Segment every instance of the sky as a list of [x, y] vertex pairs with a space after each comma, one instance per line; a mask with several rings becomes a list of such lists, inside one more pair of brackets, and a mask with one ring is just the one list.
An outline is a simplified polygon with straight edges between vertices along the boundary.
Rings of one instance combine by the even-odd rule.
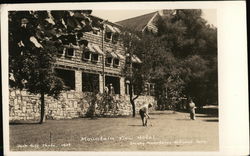
[[[158, 11], [156, 10], [93, 10], [92, 14], [101, 18], [106, 19], [111, 22], [115, 22], [130, 18], [142, 15], [153, 12]], [[202, 9], [203, 13], [202, 16], [206, 21], [207, 19], [208, 24], [211, 24], [217, 27], [217, 25], [216, 10], [214, 9]]]

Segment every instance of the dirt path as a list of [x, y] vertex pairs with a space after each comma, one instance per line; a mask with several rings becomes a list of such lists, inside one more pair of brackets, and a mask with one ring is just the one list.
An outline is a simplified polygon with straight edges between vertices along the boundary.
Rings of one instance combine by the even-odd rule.
[[101, 118], [94, 120], [83, 118], [84, 119], [64, 120], [49, 120], [45, 123], [41, 125], [33, 124], [10, 125], [10, 142], [12, 150], [54, 150], [87, 151], [138, 151], [142, 150], [151, 151], [213, 151], [218, 150], [219, 141], [218, 140], [218, 117], [209, 116], [204, 114], [197, 114], [197, 120], [189, 120], [189, 114], [180, 112], [174, 113], [171, 111], [156, 111], [151, 113], [151, 119], [149, 121], [148, 127], [141, 126], [141, 121], [139, 117], [133, 118]]

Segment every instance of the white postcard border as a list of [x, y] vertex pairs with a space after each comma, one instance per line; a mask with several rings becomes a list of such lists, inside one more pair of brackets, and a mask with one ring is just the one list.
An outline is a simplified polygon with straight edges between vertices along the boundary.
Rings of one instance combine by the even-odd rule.
[[[246, 6], [244, 1], [213, 2], [208, 2], [122, 2], [84, 3], [60, 3], [56, 4], [52, 3], [48, 4], [10, 4], [1, 6], [1, 26], [2, 56], [1, 60], [2, 64], [2, 81], [3, 105], [4, 141], [5, 153], [8, 155], [45, 155], [67, 155], [84, 155], [126, 155], [130, 154], [147, 156], [148, 155], [164, 155], [168, 154], [175, 155], [227, 155], [242, 155], [249, 154], [249, 127], [248, 118], [249, 114], [248, 110], [248, 91], [247, 58], [246, 13]], [[107, 10], [114, 9], [132, 10], [139, 9], [143, 10], [152, 8], [157, 9], [217, 9], [218, 45], [218, 63], [219, 85], [219, 128], [220, 152], [10, 152], [8, 147], [9, 143], [9, 111], [8, 107], [9, 99], [8, 76], [8, 18], [7, 11], [14, 10], [69, 10], [86, 9]]]

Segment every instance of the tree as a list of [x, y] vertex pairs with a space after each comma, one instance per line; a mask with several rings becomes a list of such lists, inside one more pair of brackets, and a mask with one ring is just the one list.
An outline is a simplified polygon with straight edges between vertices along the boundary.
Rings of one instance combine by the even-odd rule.
[[[135, 117], [135, 101], [139, 96], [139, 95], [142, 91], [142, 84], [138, 85], [138, 83], [142, 83], [142, 75], [138, 73], [142, 72], [141, 71], [140, 68], [141, 70], [140, 64], [136, 69], [134, 65], [133, 67], [132, 57], [134, 57], [134, 54], [136, 50], [136, 47], [140, 44], [140, 40], [139, 39], [136, 35], [135, 33], [131, 33], [130, 29], [126, 31], [124, 31], [124, 33], [120, 35], [122, 44], [124, 47], [126, 56], [125, 65], [124, 69], [123, 70], [127, 81], [128, 79], [129, 83], [128, 82], [129, 90], [129, 96], [130, 102], [132, 106], [132, 116]], [[137, 90], [137, 94], [135, 97], [133, 91], [136, 90]]]
[[[202, 17], [202, 11], [197, 9], [198, 10], [176, 10], [176, 14], [159, 18], [157, 25], [158, 30], [157, 34], [148, 33], [146, 34], [130, 31], [123, 38], [123, 42], [128, 56], [135, 54], [144, 62], [140, 65], [140, 69], [132, 68], [127, 68], [128, 73], [127, 76], [131, 82], [129, 87], [131, 88], [137, 83], [142, 81], [150, 81], [155, 83], [155, 95], [159, 106], [164, 109], [166, 104], [173, 109], [176, 108], [183, 97], [194, 97], [198, 105], [203, 105], [211, 99], [217, 101], [217, 38], [217, 31], [215, 27], [210, 27]], [[132, 92], [130, 94], [130, 99], [134, 112], [135, 108], [134, 100], [138, 97], [133, 97]], [[127, 57], [128, 62], [130, 62], [131, 57]], [[127, 67], [131, 67], [130, 63]], [[139, 86], [143, 86], [141, 83]]]
[[[132, 106], [133, 118], [135, 115], [135, 101], [139, 96], [143, 94], [144, 90], [144, 82], [153, 82], [157, 83], [164, 79], [169, 73], [173, 69], [172, 65], [176, 62], [172, 54], [168, 53], [164, 46], [163, 47], [160, 38], [155, 37], [151, 34], [143, 34], [129, 30], [127, 30], [122, 36], [122, 42], [125, 49], [126, 55], [126, 63], [124, 71], [126, 77], [129, 81], [129, 92], [130, 102]], [[135, 54], [137, 56], [141, 59], [142, 63], [137, 64], [133, 63], [132, 58]], [[136, 95], [133, 94], [134, 91]], [[158, 94], [157, 93], [156, 98]], [[162, 85], [157, 85], [160, 86]]]
[[[193, 10], [189, 9], [187, 10], [176, 10], [176, 14], [169, 16], [160, 18], [157, 23], [158, 31], [157, 36], [161, 39], [162, 43], [169, 53], [173, 54], [174, 58], [178, 63], [174, 65], [170, 73], [170, 77], [166, 79], [170, 80], [172, 81], [166, 81], [167, 87], [169, 92], [179, 93], [173, 96], [180, 95], [180, 96], [184, 95], [195, 98], [197, 104], [201, 106], [209, 102], [212, 103], [217, 103], [218, 92], [217, 91], [217, 82], [218, 84], [217, 75], [217, 32], [216, 28], [210, 26], [206, 22], [202, 17], [202, 10]], [[173, 88], [179, 89], [175, 92]]]
[[43, 123], [45, 120], [45, 95], [57, 98], [61, 91], [65, 89], [63, 81], [58, 77], [54, 71], [55, 58], [58, 52], [62, 50], [64, 44], [75, 44], [76, 42], [75, 38], [80, 34], [91, 29], [91, 24], [87, 15], [91, 13], [88, 9], [83, 11], [17, 11], [9, 12], [9, 60], [10, 82], [10, 86], [19, 89], [26, 89], [31, 93], [40, 95], [41, 107], [41, 114], [39, 123]]

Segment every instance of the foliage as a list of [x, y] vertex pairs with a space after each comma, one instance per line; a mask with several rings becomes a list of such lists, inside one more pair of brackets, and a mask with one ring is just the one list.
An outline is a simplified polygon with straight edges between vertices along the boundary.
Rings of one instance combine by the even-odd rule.
[[114, 98], [115, 97], [109, 94], [104, 94], [106, 93], [102, 94], [101, 95], [97, 103], [97, 105], [100, 110], [100, 115], [104, 115], [110, 112], [112, 114], [116, 114], [118, 110], [118, 105], [119, 101], [118, 101]]
[[[157, 24], [158, 28], [158, 32], [157, 36], [161, 39], [162, 46], [169, 50], [164, 53], [169, 53], [173, 54], [175, 62], [167, 77], [162, 77], [163, 80], [168, 79], [164, 81], [157, 81], [162, 83], [159, 86], [164, 84], [167, 88], [167, 95], [171, 102], [171, 104], [177, 104], [183, 96], [192, 97], [195, 101], [198, 106], [201, 106], [207, 104], [217, 103], [218, 94], [217, 82], [218, 84], [217, 75], [217, 32], [216, 28], [207, 25], [206, 21], [201, 17], [203, 11], [199, 10], [176, 10], [176, 14], [167, 17], [163, 17], [159, 19]], [[176, 99], [175, 102], [170, 99]]]
[[93, 94], [89, 96], [90, 98], [89, 100], [90, 106], [86, 114], [87, 117], [91, 117], [92, 118], [98, 116], [105, 116], [109, 114], [116, 114], [118, 110], [118, 106], [117, 106], [120, 101], [117, 101], [112, 95], [105, 93], [91, 93]]
[[128, 71], [133, 74], [126, 76], [131, 78], [132, 84], [135, 84], [136, 80], [149, 81], [155, 83], [155, 96], [160, 110], [161, 109], [171, 108], [173, 109], [177, 107], [184, 97], [193, 97], [198, 107], [206, 104], [217, 103], [217, 32], [216, 28], [209, 26], [201, 16], [203, 11], [199, 10], [176, 10], [176, 13], [169, 16], [163, 16], [158, 19], [157, 24], [158, 31], [155, 35], [151, 33], [134, 33], [137, 37], [131, 35], [123, 39], [128, 55], [135, 54], [144, 62], [140, 66], [139, 70], [135, 71], [135, 69], [129, 70]]
[[[122, 35], [122, 42], [125, 48], [126, 56], [126, 63], [124, 71], [125, 76], [128, 81], [129, 79], [129, 91], [130, 101], [132, 105], [133, 111], [133, 116], [135, 116], [135, 101], [139, 96], [143, 94], [144, 88], [144, 83], [149, 82], [163, 76], [171, 67], [163, 69], [169, 63], [165, 61], [171, 59], [166, 55], [162, 55], [165, 51], [164, 47], [161, 46], [161, 41], [157, 38], [149, 34], [143, 34], [129, 30]], [[134, 63], [132, 60], [133, 55], [138, 56], [143, 63]], [[158, 68], [160, 65], [162, 68]], [[134, 96], [133, 91], [135, 94]]]
[[56, 98], [64, 88], [62, 80], [53, 72], [54, 68], [55, 58], [59, 50], [62, 51], [63, 45], [68, 44], [72, 45], [76, 44], [76, 37], [80, 37], [83, 32], [91, 30], [91, 22], [87, 16], [92, 11], [86, 10], [83, 11], [13, 11], [9, 12], [9, 60], [10, 82], [10, 86], [19, 89], [26, 89], [32, 93], [41, 95], [41, 118], [40, 123], [42, 123], [44, 119], [44, 95], [52, 96]]

